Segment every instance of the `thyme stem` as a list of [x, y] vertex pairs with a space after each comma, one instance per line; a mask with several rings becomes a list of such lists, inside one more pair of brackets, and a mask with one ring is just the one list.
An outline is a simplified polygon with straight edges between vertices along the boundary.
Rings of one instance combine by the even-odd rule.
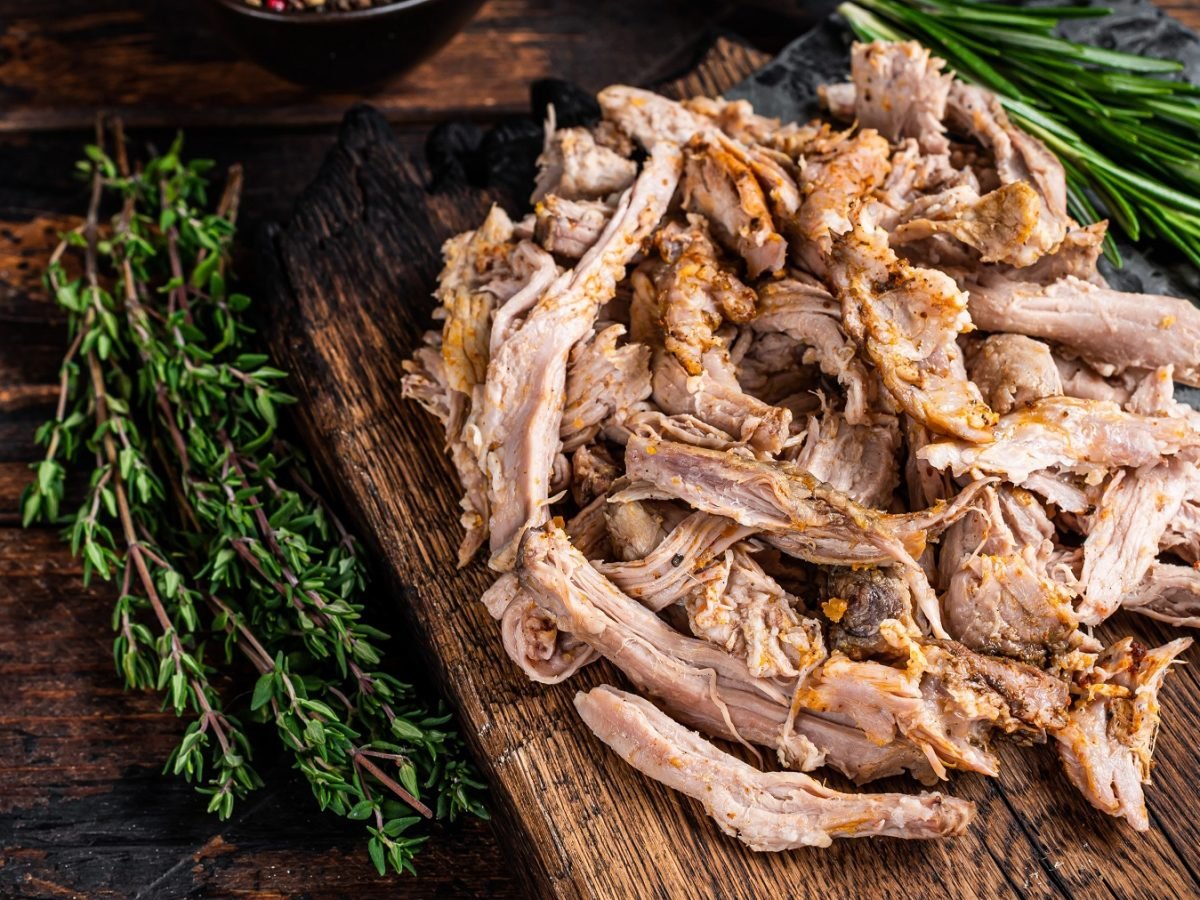
[[[130, 156], [120, 123], [97, 124], [96, 143], [86, 148], [89, 203], [84, 224], [64, 234], [49, 263], [45, 282], [68, 315], [70, 338], [61, 369], [54, 416], [36, 434], [46, 451], [22, 500], [24, 521], [62, 522], [73, 550], [83, 559], [85, 581], [95, 576], [120, 583], [113, 616], [115, 662], [128, 687], [160, 691], [167, 707], [189, 722], [166, 768], [194, 782], [222, 818], [261, 780], [250, 764], [251, 740], [212, 685], [216, 671], [235, 680], [234, 649], [258, 672], [249, 701], [250, 714], [268, 723], [309, 783], [320, 809], [368, 823], [367, 853], [378, 870], [410, 871], [424, 836], [410, 832], [422, 818], [484, 815], [479, 783], [446, 713], [382, 668], [384, 634], [365, 621], [366, 567], [358, 544], [309, 482], [302, 453], [277, 436], [278, 409], [294, 401], [279, 385], [285, 377], [256, 346], [243, 314], [250, 301], [225, 283], [241, 188], [241, 169], [232, 169], [215, 209], [208, 204], [207, 162], [183, 160], [180, 139], [165, 153], [139, 164]], [[87, 494], [75, 514], [61, 517], [67, 463], [91, 466]], [[116, 208], [108, 221], [100, 213], [110, 199]]]

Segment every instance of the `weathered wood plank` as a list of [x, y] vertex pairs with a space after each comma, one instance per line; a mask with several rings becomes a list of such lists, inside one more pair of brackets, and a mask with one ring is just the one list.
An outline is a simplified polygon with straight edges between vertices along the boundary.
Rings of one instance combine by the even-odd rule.
[[693, 69], [676, 77], [665, 80], [658, 85], [658, 90], [667, 95], [683, 99], [696, 96], [717, 96], [731, 86], [736, 84], [771, 60], [771, 56], [741, 42], [724, 37], [718, 37]]
[[[54, 534], [45, 528], [26, 532], [0, 528], [0, 681], [8, 686], [0, 714], [0, 894], [6, 898], [62, 896], [151, 896], [361, 897], [514, 896], [517, 888], [484, 822], [437, 833], [420, 858], [421, 879], [378, 878], [365, 855], [360, 827], [317, 812], [307, 785], [281, 756], [264, 755], [257, 761], [269, 784], [225, 824], [204, 813], [204, 800], [178, 779], [160, 773], [161, 765], [180, 736], [181, 724], [172, 714], [162, 712], [154, 695], [124, 693], [112, 668], [110, 645], [111, 591], [106, 587], [83, 588], [80, 568]], [[272, 735], [262, 732], [259, 747], [272, 747]]]
[[1156, 0], [1156, 4], [1166, 12], [1194, 30], [1200, 31], [1200, 5], [1193, 0]]
[[[237, 56], [212, 32], [202, 2], [115, 0], [79, 0], [50, 4], [32, 0], [6, 0], [0, 6], [0, 60], [0, 131], [21, 131], [86, 127], [98, 109], [120, 112], [130, 125], [288, 125], [337, 121], [358, 94], [320, 93], [290, 85]], [[732, 7], [722, 0], [650, 3], [628, 0], [582, 5], [562, 0], [534, 3], [523, 0], [491, 0], [468, 27], [435, 57], [370, 98], [391, 120], [428, 122], [455, 115], [494, 115], [526, 109], [528, 81], [548, 75], [572, 79], [595, 89], [619, 78], [646, 81], [686, 65], [700, 38]], [[613, 40], [587, 40], [593, 34], [613, 35]]]
[[[290, 85], [237, 56], [211, 28], [201, 0], [181, 4], [178, 0], [72, 0], [50, 4], [35, 0], [0, 1], [0, 60], [0, 132], [86, 127], [98, 109], [118, 111], [133, 125], [292, 125], [335, 122], [359, 94], [317, 93]], [[562, 0], [491, 0], [468, 27], [434, 58], [368, 97], [392, 121], [430, 122], [448, 115], [492, 115], [524, 109], [526, 82], [547, 75], [570, 78], [593, 88], [620, 78], [644, 83], [685, 67], [700, 36], [722, 28], [750, 34], [772, 49], [806, 29], [806, 13], [834, 6], [792, 4], [793, 17], [771, 16], [722, 0], [652, 3], [623, 0], [585, 6]], [[1200, 8], [1191, 0], [1166, 0], [1161, 5], [1186, 24], [1200, 29]], [[612, 41], [586, 40], [592, 34], [620, 35]]]

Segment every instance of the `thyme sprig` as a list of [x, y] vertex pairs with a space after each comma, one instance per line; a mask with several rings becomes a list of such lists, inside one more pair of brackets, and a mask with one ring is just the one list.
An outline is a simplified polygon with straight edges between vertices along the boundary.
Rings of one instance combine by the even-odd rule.
[[[1073, 42], [1053, 33], [1060, 20], [1104, 16], [1112, 11], [1100, 6], [1028, 6], [961, 0], [854, 0], [837, 8], [861, 40], [917, 40], [947, 62], [959, 77], [996, 91], [1014, 122], [1040, 139], [1059, 156], [1066, 170], [1071, 214], [1085, 223], [1108, 217], [1132, 242], [1147, 236], [1171, 243], [1200, 268], [1200, 87], [1170, 76], [1182, 70], [1181, 63]], [[1104, 245], [1110, 261], [1121, 264], [1114, 242]]]
[[[160, 691], [166, 708], [190, 721], [166, 765], [209, 797], [208, 809], [225, 818], [261, 780], [251, 765], [252, 745], [240, 720], [226, 710], [222, 695], [237, 652], [259, 673], [248, 695], [249, 715], [270, 724], [308, 781], [321, 808], [369, 825], [368, 853], [378, 870], [412, 871], [414, 855], [425, 838], [414, 828], [422, 818], [485, 815], [479, 783], [446, 711], [385, 671], [380, 660], [386, 635], [363, 620], [367, 575], [359, 545], [315, 491], [302, 454], [277, 434], [279, 408], [294, 401], [281, 387], [286, 375], [257, 350], [245, 314], [251, 300], [227, 286], [229, 251], [235, 228], [242, 173], [233, 168], [218, 203], [209, 204], [209, 162], [183, 160], [181, 140], [140, 166], [131, 166], [120, 125], [100, 126], [79, 167], [91, 184], [87, 218], [65, 236], [49, 262], [45, 283], [68, 315], [69, 345], [62, 365], [56, 414], [36, 434], [46, 451], [23, 498], [23, 520], [62, 523], [73, 552], [82, 558], [85, 582], [95, 577], [120, 584], [113, 617], [114, 661], [127, 687]], [[91, 469], [83, 502], [75, 513], [62, 518], [67, 469], [87, 462]]]

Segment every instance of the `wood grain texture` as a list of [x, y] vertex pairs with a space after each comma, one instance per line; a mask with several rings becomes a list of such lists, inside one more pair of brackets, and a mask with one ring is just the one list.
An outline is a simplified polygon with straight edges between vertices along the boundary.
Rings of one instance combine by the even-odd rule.
[[[108, 633], [112, 596], [106, 587], [83, 588], [80, 567], [50, 530], [0, 529], [0, 682], [7, 686], [0, 710], [0, 896], [5, 898], [78, 897], [281, 897], [356, 898], [466, 896], [514, 897], [518, 888], [502, 862], [489, 828], [479, 821], [437, 833], [420, 860], [421, 879], [379, 879], [365, 858], [360, 826], [318, 813], [304, 780], [289, 769], [285, 757], [260, 757], [258, 764], [268, 783], [225, 824], [216, 823], [187, 784], [159, 773], [163, 761], [179, 739], [180, 723], [150, 695], [124, 693], [112, 670]], [[271, 734], [258, 732], [258, 747], [272, 747]]]
[[[785, 896], [893, 896], [914, 885], [951, 897], [1197, 894], [1194, 826], [1178, 807], [1196, 799], [1195, 786], [1185, 787], [1200, 758], [1188, 736], [1197, 734], [1200, 694], [1190, 674], [1174, 678], [1166, 691], [1167, 725], [1159, 744], [1160, 771], [1171, 769], [1181, 792], [1149, 789], [1157, 830], [1141, 837], [1089, 808], [1067, 783], [1050, 748], [1005, 748], [1005, 774], [994, 782], [972, 775], [953, 779], [949, 789], [979, 804], [979, 819], [965, 837], [943, 843], [908, 843], [891, 840], [840, 842], [830, 849], [759, 855], [721, 835], [697, 805], [636, 774], [594, 739], [572, 712], [574, 691], [624, 679], [606, 664], [589, 667], [563, 686], [531, 685], [503, 654], [497, 627], [476, 599], [491, 579], [481, 562], [456, 572], [458, 489], [441, 449], [439, 426], [420, 411], [397, 401], [401, 362], [427, 326], [440, 240], [480, 220], [488, 198], [472, 193], [428, 194], [421, 165], [391, 142], [383, 119], [365, 109], [350, 113], [334, 151], [287, 226], [271, 234], [267, 276], [278, 312], [275, 348], [296, 376], [301, 426], [328, 480], [343, 487], [347, 504], [401, 591], [433, 671], [451, 697], [491, 785], [505, 843], [539, 896], [584, 897]], [[673, 85], [676, 91], [711, 90], [720, 77], [712, 69]], [[1122, 621], [1144, 638], [1157, 629]], [[879, 789], [914, 789], [897, 779]]]
[[[119, 112], [131, 126], [285, 126], [337, 122], [348, 105], [364, 95], [315, 92], [288, 84], [239, 56], [212, 30], [203, 0], [1, 0], [0, 21], [0, 131], [16, 132], [87, 127], [98, 109]], [[568, 78], [595, 89], [617, 79], [645, 84], [687, 67], [702, 36], [726, 28], [775, 50], [836, 3], [828, 1], [786, 4], [793, 16], [771, 15], [724, 0], [608, 0], [599, 4], [574, 0], [490, 0], [469, 26], [436, 56], [366, 97], [393, 122], [433, 122], [449, 115], [492, 116], [525, 109], [527, 81], [547, 75]], [[1160, 5], [1189, 25], [1200, 29], [1200, 10], [1193, 0], [1166, 0]], [[609, 42], [589, 39], [596, 33], [614, 36]]]
[[1166, 12], [1194, 30], [1200, 31], [1200, 6], [1193, 0], [1160, 0], [1155, 4]]
[[[210, 29], [205, 0], [4, 0], [0, 12], [0, 132], [88, 127], [97, 109], [119, 112], [130, 126], [290, 125], [337, 121], [359, 94], [321, 93], [293, 86], [239, 57]], [[618, 78], [643, 82], [686, 67], [701, 37], [733, 7], [727, 0], [669, 0], [647, 3], [636, 0], [610, 0], [594, 4], [560, 0], [490, 0], [467, 28], [433, 58], [369, 97], [391, 120], [429, 122], [456, 115], [492, 116], [526, 109], [528, 81], [551, 74], [597, 88]], [[595, 34], [613, 35], [609, 42], [588, 39]]]

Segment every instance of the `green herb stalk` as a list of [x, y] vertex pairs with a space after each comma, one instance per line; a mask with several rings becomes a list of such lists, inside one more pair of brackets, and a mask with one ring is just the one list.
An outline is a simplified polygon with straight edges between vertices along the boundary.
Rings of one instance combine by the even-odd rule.
[[[91, 182], [91, 198], [85, 223], [64, 236], [45, 273], [47, 286], [68, 315], [70, 342], [62, 367], [56, 415], [36, 435], [47, 452], [23, 498], [23, 520], [63, 523], [73, 552], [83, 559], [85, 582], [94, 576], [121, 586], [113, 617], [115, 663], [127, 687], [160, 691], [166, 707], [190, 721], [166, 768], [194, 783], [222, 819], [261, 781], [251, 764], [252, 744], [214, 682], [225, 683], [236, 650], [258, 671], [247, 712], [270, 724], [309, 782], [320, 807], [369, 825], [369, 856], [379, 871], [412, 871], [414, 854], [425, 839], [414, 827], [422, 818], [485, 815], [479, 782], [444, 709], [430, 706], [382, 668], [380, 644], [387, 636], [363, 621], [366, 575], [361, 549], [313, 489], [303, 455], [277, 435], [277, 409], [294, 400], [279, 387], [286, 376], [253, 347], [254, 333], [244, 320], [249, 297], [229, 290], [225, 276], [242, 177], [235, 167], [219, 202], [210, 205], [207, 160], [183, 161], [180, 139], [164, 154], [132, 168], [119, 122], [112, 127], [112, 155], [106, 151], [103, 125], [78, 168]], [[76, 513], [61, 517], [68, 466], [91, 466], [85, 500]], [[116, 211], [102, 223], [101, 210], [111, 202]]]
[[[1086, 6], [1036, 7], [964, 0], [853, 0], [838, 9], [861, 40], [917, 40], [946, 61], [959, 77], [996, 91], [1015, 123], [1039, 138], [1062, 159], [1067, 175], [1071, 215], [1087, 223], [1108, 217], [1132, 242], [1147, 236], [1171, 243], [1200, 268], [1200, 87], [1168, 76], [1183, 68], [1178, 62], [1125, 53], [1070, 41], [1053, 34], [1062, 19], [1108, 15], [1109, 8]], [[1119, 265], [1115, 245], [1109, 240], [1105, 252]]]

